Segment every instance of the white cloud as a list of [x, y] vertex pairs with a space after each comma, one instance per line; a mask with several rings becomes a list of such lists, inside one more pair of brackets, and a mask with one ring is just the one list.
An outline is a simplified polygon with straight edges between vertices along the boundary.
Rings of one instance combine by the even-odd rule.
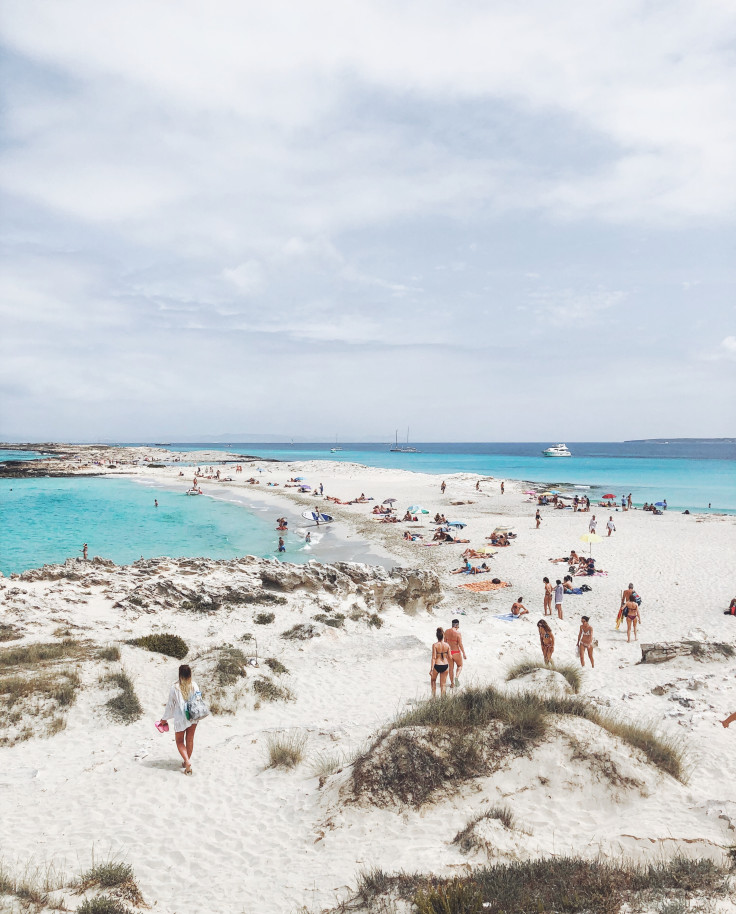
[[244, 295], [251, 295], [259, 291], [263, 288], [265, 278], [263, 270], [260, 264], [254, 260], [249, 260], [232, 269], [227, 269], [223, 271], [223, 276], [232, 283], [233, 283], [240, 293]]

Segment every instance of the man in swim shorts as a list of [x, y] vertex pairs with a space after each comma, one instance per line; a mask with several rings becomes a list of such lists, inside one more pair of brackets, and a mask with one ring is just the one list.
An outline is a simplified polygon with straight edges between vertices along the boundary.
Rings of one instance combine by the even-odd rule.
[[467, 658], [464, 647], [461, 633], [459, 631], [459, 619], [453, 619], [451, 628], [445, 631], [445, 640], [450, 646], [449, 672], [450, 678], [450, 687], [454, 688], [456, 684], [459, 680], [459, 676], [463, 666], [463, 660]]

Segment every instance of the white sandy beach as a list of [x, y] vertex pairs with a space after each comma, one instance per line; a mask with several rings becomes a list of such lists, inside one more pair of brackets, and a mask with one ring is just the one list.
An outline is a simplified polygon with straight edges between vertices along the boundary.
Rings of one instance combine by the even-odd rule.
[[[97, 683], [105, 663], [84, 665], [82, 687], [60, 733], [0, 747], [0, 857], [8, 867], [49, 866], [74, 873], [96, 858], [112, 855], [132, 863], [144, 898], [163, 914], [322, 911], [348, 898], [359, 870], [374, 866], [438, 874], [463, 873], [479, 863], [567, 853], [611, 859], [657, 859], [679, 853], [723, 861], [726, 848], [736, 844], [735, 726], [725, 731], [718, 721], [736, 709], [736, 659], [683, 657], [659, 664], [641, 664], [641, 647], [614, 626], [622, 589], [631, 581], [642, 598], [639, 642], [720, 642], [736, 647], [736, 618], [722, 614], [735, 594], [736, 517], [611, 511], [593, 506], [602, 540], [592, 550], [604, 575], [585, 580], [592, 592], [564, 598], [564, 619], [551, 618], [557, 662], [577, 662], [576, 641], [581, 614], [590, 616], [596, 640], [594, 671], [586, 667], [581, 694], [605, 710], [682, 738], [690, 771], [684, 785], [655, 768], [637, 751], [584, 720], [566, 718], [532, 755], [511, 758], [491, 775], [448, 787], [448, 796], [417, 810], [346, 802], [349, 756], [401, 710], [429, 696], [429, 656], [435, 628], [458, 616], [467, 652], [463, 681], [503, 685], [507, 668], [520, 657], [541, 658], [536, 622], [542, 615], [543, 576], [560, 579], [568, 567], [548, 560], [589, 548], [580, 542], [591, 515], [543, 508], [541, 529], [535, 530], [535, 507], [518, 482], [483, 479], [469, 474], [444, 476], [448, 488], [442, 496], [439, 476], [323, 462], [245, 464], [233, 483], [202, 480], [205, 497], [258, 499], [278, 514], [320, 506], [337, 520], [333, 535], [391, 557], [401, 567], [436, 572], [443, 591], [436, 609], [410, 614], [394, 603], [381, 609], [382, 628], [347, 618], [341, 628], [318, 623], [319, 638], [285, 641], [279, 634], [321, 612], [351, 614], [364, 598], [356, 592], [293, 590], [270, 625], [253, 625], [260, 606], [235, 605], [208, 616], [171, 608], [147, 612], [123, 598], [138, 578], [225, 586], [237, 563], [163, 567], [154, 574], [99, 569], [76, 562], [81, 576], [47, 580], [0, 579], [0, 622], [17, 626], [23, 637], [6, 646], [53, 640], [61, 629], [103, 645], [158, 631], [175, 632], [187, 641], [195, 677], [208, 696], [207, 664], [198, 673], [197, 658], [222, 643], [240, 644], [244, 632], [257, 633], [259, 658], [277, 657], [290, 671], [275, 678], [293, 693], [294, 701], [257, 704], [246, 688], [236, 713], [209, 717], [198, 727], [193, 778], [182, 777], [171, 734], [159, 735], [154, 728], [179, 662], [122, 643], [122, 661], [144, 708], [143, 718], [128, 726], [112, 722], [102, 710], [107, 695]], [[497, 525], [509, 525], [518, 536], [489, 559], [493, 576], [512, 585], [499, 591], [472, 593], [459, 585], [485, 578], [454, 575], [465, 545], [426, 546], [401, 538], [407, 528], [431, 541], [435, 511], [467, 524], [461, 535], [477, 548]], [[452, 840], [474, 814], [498, 800], [510, 805], [519, 829], [486, 824], [487, 850], [464, 853]], [[268, 736], [289, 728], [306, 736], [306, 759], [293, 770], [266, 769]], [[191, 485], [191, 470], [122, 467], [109, 472], [184, 489]], [[416, 524], [382, 524], [370, 511], [392, 497], [400, 517], [409, 504], [427, 508]], [[296, 474], [344, 502], [364, 493], [375, 501], [342, 506], [283, 487]], [[576, 740], [612, 760], [621, 776], [618, 784], [575, 755]], [[345, 760], [344, 768], [321, 782], [312, 767], [328, 753]], [[531, 612], [513, 623], [499, 620], [519, 595]], [[606, 538], [605, 523], [612, 512], [617, 532]], [[245, 482], [258, 465], [259, 486]], [[291, 526], [286, 545], [302, 533]], [[724, 899], [720, 910], [736, 909]]]

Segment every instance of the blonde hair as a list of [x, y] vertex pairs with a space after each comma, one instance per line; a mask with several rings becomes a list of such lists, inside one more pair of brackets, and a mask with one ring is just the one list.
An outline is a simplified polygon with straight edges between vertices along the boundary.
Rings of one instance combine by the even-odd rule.
[[189, 699], [194, 690], [193, 688], [191, 668], [186, 664], [182, 664], [179, 668], [179, 677], [178, 682], [182, 696], [185, 701]]

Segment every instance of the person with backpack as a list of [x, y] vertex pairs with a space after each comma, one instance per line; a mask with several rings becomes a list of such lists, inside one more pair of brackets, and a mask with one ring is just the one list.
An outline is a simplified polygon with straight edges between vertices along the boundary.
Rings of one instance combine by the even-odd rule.
[[182, 664], [179, 668], [178, 680], [171, 687], [167, 704], [161, 719], [155, 724], [161, 733], [168, 730], [168, 720], [173, 719], [177, 749], [182, 759], [182, 766], [186, 775], [193, 774], [191, 760], [193, 752], [195, 731], [199, 721], [210, 713], [203, 699], [197, 683], [193, 680], [190, 665]]

